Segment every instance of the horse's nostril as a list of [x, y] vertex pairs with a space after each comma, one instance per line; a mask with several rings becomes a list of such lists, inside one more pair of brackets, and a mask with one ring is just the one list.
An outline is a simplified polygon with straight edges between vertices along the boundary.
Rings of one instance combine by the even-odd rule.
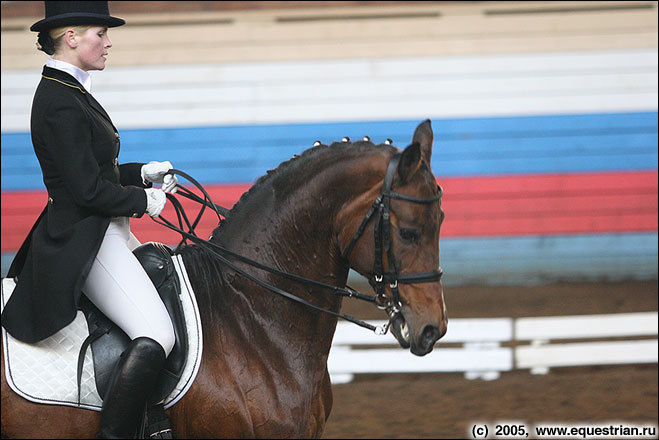
[[438, 327], [431, 325], [426, 325], [420, 334], [417, 340], [417, 344], [412, 344], [411, 349], [412, 353], [418, 356], [423, 356], [427, 354], [433, 350], [435, 342], [439, 339], [440, 335], [440, 331]]
[[435, 343], [440, 337], [440, 332], [437, 326], [427, 325], [424, 329], [422, 333], [424, 342], [425, 342], [429, 345], [431, 345]]

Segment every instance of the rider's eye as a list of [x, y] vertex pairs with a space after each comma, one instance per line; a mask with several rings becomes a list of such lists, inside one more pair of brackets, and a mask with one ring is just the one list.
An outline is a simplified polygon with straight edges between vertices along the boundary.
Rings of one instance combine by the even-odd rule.
[[400, 237], [405, 241], [411, 243], [418, 241], [419, 237], [417, 230], [409, 228], [400, 228], [399, 231]]

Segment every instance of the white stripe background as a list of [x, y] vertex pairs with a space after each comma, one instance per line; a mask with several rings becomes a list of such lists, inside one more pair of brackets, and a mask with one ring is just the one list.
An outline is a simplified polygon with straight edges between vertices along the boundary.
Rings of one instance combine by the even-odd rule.
[[[105, 71], [92, 73], [94, 95], [109, 113], [118, 129], [281, 123], [419, 119], [616, 112], [657, 111], [657, 49], [626, 49], [607, 51], [587, 51], [417, 57], [395, 57], [364, 59], [244, 62], [234, 62], [207, 64], [113, 67], [111, 61]], [[1, 132], [28, 132], [32, 97], [40, 78], [40, 71], [13, 70], [2, 72]]]

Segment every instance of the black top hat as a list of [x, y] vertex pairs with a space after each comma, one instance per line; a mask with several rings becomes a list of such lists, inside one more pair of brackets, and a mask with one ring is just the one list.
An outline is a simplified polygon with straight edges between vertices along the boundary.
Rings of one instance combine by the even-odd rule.
[[45, 18], [33, 24], [30, 28], [31, 31], [40, 32], [63, 26], [88, 25], [100, 25], [110, 27], [116, 27], [125, 24], [125, 20], [110, 16], [107, 1], [45, 1]]

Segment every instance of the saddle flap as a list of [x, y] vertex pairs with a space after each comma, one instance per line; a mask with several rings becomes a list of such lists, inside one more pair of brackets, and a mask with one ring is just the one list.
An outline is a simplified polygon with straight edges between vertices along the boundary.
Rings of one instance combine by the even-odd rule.
[[[122, 353], [130, 342], [130, 338], [118, 327], [103, 314], [86, 296], [82, 295], [79, 302], [79, 307], [85, 316], [90, 337], [84, 342], [91, 342], [95, 378], [97, 390], [101, 399], [105, 398], [106, 393], [111, 375]], [[79, 356], [83, 357], [88, 344], [84, 343]], [[79, 364], [78, 373], [79, 378], [81, 373]]]
[[180, 298], [181, 288], [172, 259], [173, 252], [166, 246], [160, 243], [151, 242], [144, 244], [132, 251], [144, 268], [157, 290], [170, 316], [175, 334], [175, 344], [166, 362], [163, 373], [173, 377], [178, 381], [186, 363], [188, 348], [188, 343], [185, 319]]

